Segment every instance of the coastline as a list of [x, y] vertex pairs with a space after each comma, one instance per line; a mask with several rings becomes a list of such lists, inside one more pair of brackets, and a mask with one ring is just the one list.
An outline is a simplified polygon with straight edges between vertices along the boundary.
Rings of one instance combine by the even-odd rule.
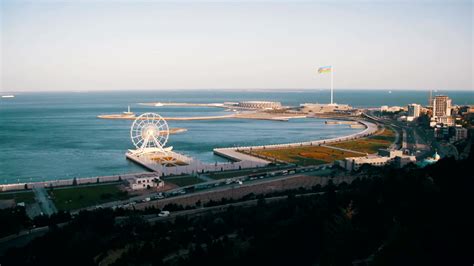
[[217, 148], [212, 151], [217, 155], [230, 159], [234, 159], [238, 162], [243, 155], [250, 156], [239, 151], [248, 151], [256, 149], [266, 149], [283, 148], [287, 148], [305, 146], [316, 146], [316, 145], [333, 143], [342, 141], [353, 140], [368, 136], [376, 132], [378, 129], [377, 125], [374, 123], [362, 120], [357, 120], [356, 122], [366, 127], [363, 131], [345, 136], [327, 139], [317, 140], [303, 142], [280, 144], [263, 145], [251, 146], [246, 146], [226, 148]]
[[[160, 174], [156, 172], [142, 172], [138, 173], [130, 173], [121, 175], [86, 177], [81, 177], [66, 179], [61, 179], [45, 181], [32, 182], [10, 183], [0, 184], [0, 192], [3, 192], [19, 190], [25, 190], [25, 184], [29, 190], [34, 187], [50, 187], [69, 186], [73, 185], [74, 180], [76, 180], [77, 184], [88, 184], [109, 182], [113, 182], [128, 179], [138, 175], [149, 174]], [[306, 145], [314, 145], [331, 143], [339, 141], [358, 139], [374, 133], [377, 129], [377, 124], [363, 120], [358, 120], [356, 121], [367, 127], [363, 131], [344, 136], [333, 138], [301, 142], [281, 144], [260, 145], [254, 146], [248, 146], [225, 148], [217, 148], [213, 149], [214, 153], [227, 159], [231, 159], [236, 153], [245, 155], [235, 150], [256, 149], [265, 147], [267, 148], [290, 147], [296, 147]], [[247, 162], [249, 166], [262, 165], [262, 159], [255, 157], [255, 162], [248, 161], [249, 157], [241, 158], [238, 157], [233, 159], [237, 161]], [[217, 164], [216, 170], [220, 170], [220, 166], [226, 164], [231, 165], [232, 163], [227, 163]]]

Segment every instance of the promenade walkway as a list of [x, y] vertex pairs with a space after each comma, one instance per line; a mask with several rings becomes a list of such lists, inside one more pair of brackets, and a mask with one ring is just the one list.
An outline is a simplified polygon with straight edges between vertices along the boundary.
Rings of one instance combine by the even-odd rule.
[[264, 159], [245, 154], [239, 151], [250, 151], [260, 149], [268, 149], [287, 148], [307, 146], [313, 146], [324, 145], [343, 141], [352, 140], [368, 136], [374, 134], [378, 130], [378, 126], [376, 124], [366, 121], [361, 120], [356, 122], [358, 122], [366, 127], [363, 131], [353, 134], [346, 136], [339, 137], [330, 139], [317, 140], [304, 142], [291, 143], [283, 144], [263, 145], [257, 146], [249, 146], [226, 148], [222, 148], [214, 149], [214, 153], [220, 156], [236, 161], [247, 160], [251, 160], [255, 162], [259, 162]]

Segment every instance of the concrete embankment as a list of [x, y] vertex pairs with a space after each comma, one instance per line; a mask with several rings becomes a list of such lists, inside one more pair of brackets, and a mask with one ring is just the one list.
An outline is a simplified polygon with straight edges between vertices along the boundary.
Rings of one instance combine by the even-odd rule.
[[[255, 112], [246, 112], [244, 113], [234, 113], [226, 115], [214, 116], [207, 116], [185, 117], [164, 117], [165, 120], [170, 121], [182, 121], [205, 120], [209, 120], [230, 119], [234, 118], [241, 119], [266, 120], [279, 121], [287, 121], [290, 119], [302, 118], [306, 118], [306, 115], [287, 113], [277, 113]], [[138, 117], [134, 115], [110, 114], [111, 115], [98, 115], [97, 117], [101, 119], [124, 120], [134, 120]], [[147, 118], [140, 118], [143, 119], [149, 119]]]
[[[164, 117], [163, 119], [167, 120], [168, 121], [181, 121], [202, 120], [213, 120], [222, 119], [233, 118], [235, 117], [234, 113], [229, 115], [215, 116], [210, 116], [190, 117]], [[112, 114], [108, 115], [99, 115], [96, 117], [102, 119], [123, 120], [133, 120], [137, 119], [137, 116], [124, 116], [120, 114]], [[140, 118], [144, 120], [149, 118]]]
[[92, 184], [102, 183], [109, 182], [118, 182], [116, 181], [131, 179], [138, 176], [149, 175], [153, 175], [157, 173], [144, 172], [139, 173], [127, 174], [120, 175], [104, 176], [91, 177], [74, 178], [44, 181], [34, 182], [25, 182], [10, 184], [0, 184], [0, 192], [8, 191], [21, 190], [25, 190], [25, 184], [28, 189], [36, 187], [51, 187], [72, 186], [75, 182], [77, 185]]
[[161, 106], [172, 106], [191, 107], [215, 107], [228, 108], [231, 106], [228, 106], [222, 103], [186, 103], [170, 102], [166, 103], [158, 102], [153, 102], [151, 103], [139, 103], [139, 105], [150, 106], [160, 107]]

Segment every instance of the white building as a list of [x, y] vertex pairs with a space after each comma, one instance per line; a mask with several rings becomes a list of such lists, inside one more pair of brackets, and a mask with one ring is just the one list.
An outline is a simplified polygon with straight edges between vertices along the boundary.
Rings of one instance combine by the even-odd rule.
[[303, 103], [305, 104], [300, 104], [300, 110], [305, 113], [330, 113], [353, 110], [352, 109], [352, 107], [346, 104], [327, 104], [307, 103]]
[[421, 109], [421, 105], [413, 103], [408, 105], [408, 117], [412, 117], [413, 119], [419, 117], [420, 115]]
[[281, 109], [282, 107], [281, 103], [280, 102], [264, 101], [241, 101], [243, 102], [239, 102], [237, 106], [242, 108], [255, 109]]
[[447, 96], [440, 95], [435, 97], [433, 100], [433, 118], [448, 116], [451, 116], [451, 106], [452, 100]]
[[401, 150], [390, 150], [380, 149], [378, 155], [370, 155], [362, 157], [348, 157], [341, 161], [339, 161], [339, 165], [343, 167], [347, 170], [350, 171], [359, 169], [362, 165], [367, 164], [375, 166], [381, 166], [393, 163], [398, 167], [402, 167], [411, 162], [416, 163], [416, 157], [414, 156], [404, 155]]
[[392, 113], [402, 111], [404, 110], [403, 107], [397, 106], [392, 106], [390, 107], [386, 105], [382, 106], [380, 108], [381, 113], [382, 112], [390, 112]]
[[468, 131], [466, 128], [460, 127], [454, 127], [452, 130], [452, 137], [450, 138], [450, 142], [455, 142], [460, 140], [467, 139], [468, 135]]
[[128, 180], [129, 182], [130, 187], [132, 190], [136, 190], [152, 188], [156, 188], [163, 187], [164, 183], [161, 179], [156, 176], [142, 175], [143, 176], [138, 176]]

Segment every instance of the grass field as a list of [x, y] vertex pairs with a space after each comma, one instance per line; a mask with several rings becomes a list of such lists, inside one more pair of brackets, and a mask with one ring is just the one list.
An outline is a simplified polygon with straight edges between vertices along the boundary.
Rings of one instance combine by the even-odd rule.
[[266, 167], [264, 168], [256, 168], [252, 169], [234, 170], [230, 171], [216, 172], [210, 173], [207, 175], [213, 179], [224, 179], [251, 174], [258, 173], [267, 172], [269, 171], [283, 169], [288, 167]]
[[86, 186], [82, 187], [80, 186], [69, 188], [48, 190], [49, 195], [51, 196], [56, 206], [59, 210], [72, 210], [91, 206], [111, 201], [118, 200], [122, 200], [128, 198], [127, 192], [121, 191], [118, 184], [111, 184], [109, 185]]
[[395, 133], [391, 128], [386, 128], [381, 130], [374, 135], [356, 140], [343, 142], [339, 143], [329, 144], [331, 146], [370, 154], [377, 153], [379, 149], [387, 148], [392, 144], [395, 139]]
[[310, 165], [318, 165], [328, 163], [348, 157], [353, 157], [362, 156], [361, 154], [324, 147], [318, 146], [303, 146], [301, 147], [283, 148], [275, 149], [255, 150], [252, 152], [268, 157], [275, 158], [279, 160], [287, 162], [305, 166]]
[[196, 177], [192, 176], [183, 176], [179, 177], [175, 177], [162, 179], [166, 182], [168, 182], [176, 185], [180, 187], [185, 186], [197, 184], [203, 182], [202, 180]]
[[27, 191], [23, 192], [19, 192], [11, 193], [6, 192], [0, 193], [0, 200], [5, 200], [14, 199], [16, 203], [24, 202], [27, 204], [32, 203], [35, 201], [35, 197], [33, 192], [31, 191]]

